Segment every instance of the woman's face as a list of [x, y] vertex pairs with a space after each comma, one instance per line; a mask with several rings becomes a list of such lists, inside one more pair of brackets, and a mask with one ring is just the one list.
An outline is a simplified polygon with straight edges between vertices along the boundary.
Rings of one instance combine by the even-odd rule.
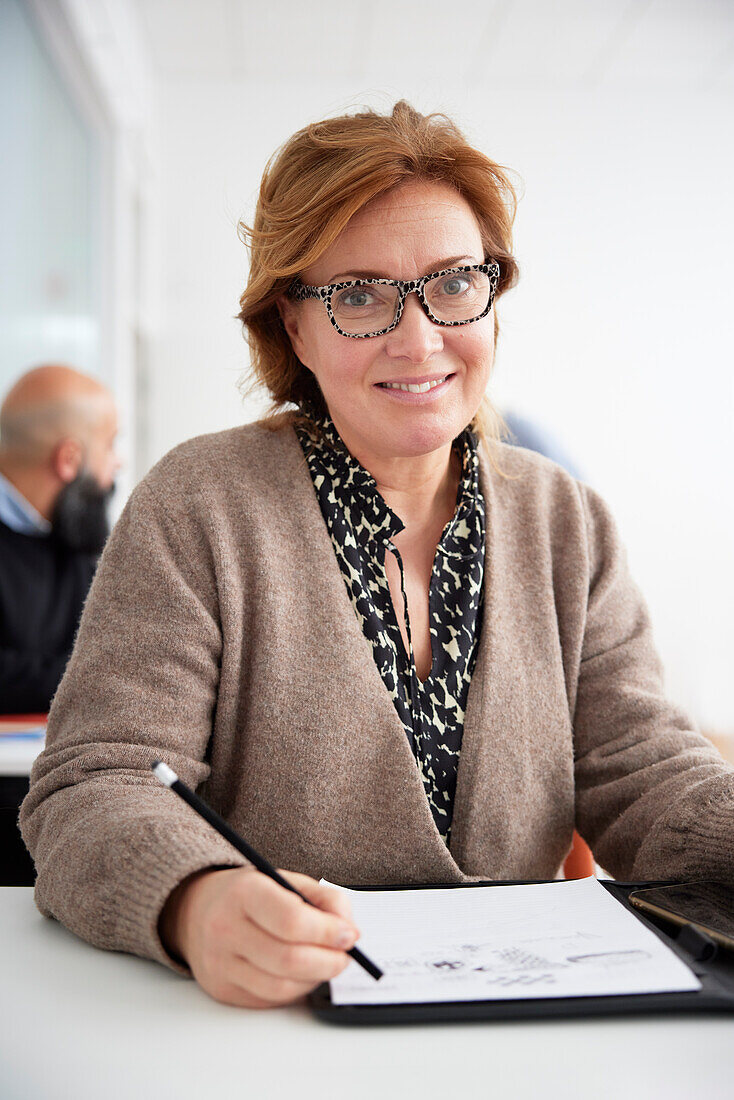
[[[316, 376], [335, 426], [350, 451], [365, 465], [371, 456], [387, 459], [424, 455], [446, 446], [468, 425], [477, 411], [488, 382], [494, 355], [494, 319], [491, 311], [482, 319], [463, 326], [447, 327], [434, 324], [423, 311], [416, 294], [410, 294], [398, 326], [384, 335], [360, 339], [345, 338], [334, 328], [321, 301], [281, 301], [285, 325], [298, 358]], [[376, 199], [357, 213], [331, 247], [301, 277], [303, 284], [322, 285], [352, 278], [371, 277], [411, 280], [453, 266], [485, 262], [479, 225], [469, 205], [454, 189], [445, 184], [411, 181]], [[443, 380], [434, 388], [420, 394], [387, 387], [385, 383], [419, 384]]]

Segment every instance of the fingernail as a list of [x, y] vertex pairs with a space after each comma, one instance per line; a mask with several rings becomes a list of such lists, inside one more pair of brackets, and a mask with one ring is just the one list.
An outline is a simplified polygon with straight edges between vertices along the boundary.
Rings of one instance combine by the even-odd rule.
[[345, 929], [346, 930], [340, 931], [337, 937], [337, 947], [344, 949], [348, 949], [352, 947], [356, 941], [357, 937], [353, 931]]

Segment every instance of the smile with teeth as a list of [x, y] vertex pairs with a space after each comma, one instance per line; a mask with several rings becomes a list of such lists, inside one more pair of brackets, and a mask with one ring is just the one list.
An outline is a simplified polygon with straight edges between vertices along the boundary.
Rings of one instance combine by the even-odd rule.
[[448, 376], [443, 377], [420, 384], [409, 384], [393, 382], [384, 382], [379, 384], [383, 387], [386, 388], [400, 389], [406, 392], [417, 393], [422, 393], [434, 388], [444, 382]]

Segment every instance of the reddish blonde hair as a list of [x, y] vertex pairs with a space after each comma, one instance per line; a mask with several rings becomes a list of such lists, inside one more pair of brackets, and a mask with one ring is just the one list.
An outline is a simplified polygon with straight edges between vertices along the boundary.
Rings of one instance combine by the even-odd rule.
[[[408, 180], [435, 181], [451, 185], [468, 202], [478, 220], [486, 256], [498, 261], [501, 273], [495, 301], [517, 281], [518, 271], [511, 240], [517, 197], [504, 169], [469, 144], [455, 123], [443, 114], [422, 115], [402, 99], [387, 116], [369, 110], [313, 123], [293, 135], [274, 155], [265, 167], [252, 228], [240, 222], [239, 234], [249, 248], [251, 260], [248, 284], [240, 299], [239, 318], [245, 328], [251, 354], [252, 388], [263, 385], [273, 400], [266, 424], [274, 428], [299, 421], [298, 414], [286, 407], [306, 402], [323, 413], [327, 409], [315, 378], [294, 353], [276, 304], [301, 271], [318, 260], [356, 213], [374, 199]], [[471, 425], [485, 439], [499, 437], [502, 422], [486, 398]], [[499, 323], [494, 313], [495, 339]]]

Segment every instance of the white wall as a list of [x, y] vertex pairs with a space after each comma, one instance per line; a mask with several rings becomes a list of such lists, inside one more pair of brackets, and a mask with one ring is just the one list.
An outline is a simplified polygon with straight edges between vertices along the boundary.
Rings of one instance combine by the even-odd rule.
[[734, 659], [734, 524], [730, 497], [734, 465], [731, 307], [734, 234], [730, 205], [734, 160], [731, 137], [731, 98], [712, 91], [591, 89], [483, 90], [410, 82], [366, 94], [345, 82], [322, 85], [186, 79], [161, 82], [160, 104], [162, 314], [152, 357], [150, 458], [156, 458], [183, 438], [250, 420], [262, 405], [242, 403], [235, 388], [248, 356], [234, 316], [246, 275], [246, 254], [236, 235], [237, 218], [251, 216], [262, 167], [277, 145], [302, 124], [367, 99], [382, 109], [404, 94], [421, 109], [445, 109], [456, 116], [472, 139], [496, 160], [517, 170], [525, 182], [516, 225], [516, 252], [521, 266], [521, 283], [498, 305], [502, 329], [493, 389], [495, 399], [551, 429], [615, 509], [637, 578], [651, 606], [671, 691], [709, 730], [734, 731], [734, 696], [728, 684]]

